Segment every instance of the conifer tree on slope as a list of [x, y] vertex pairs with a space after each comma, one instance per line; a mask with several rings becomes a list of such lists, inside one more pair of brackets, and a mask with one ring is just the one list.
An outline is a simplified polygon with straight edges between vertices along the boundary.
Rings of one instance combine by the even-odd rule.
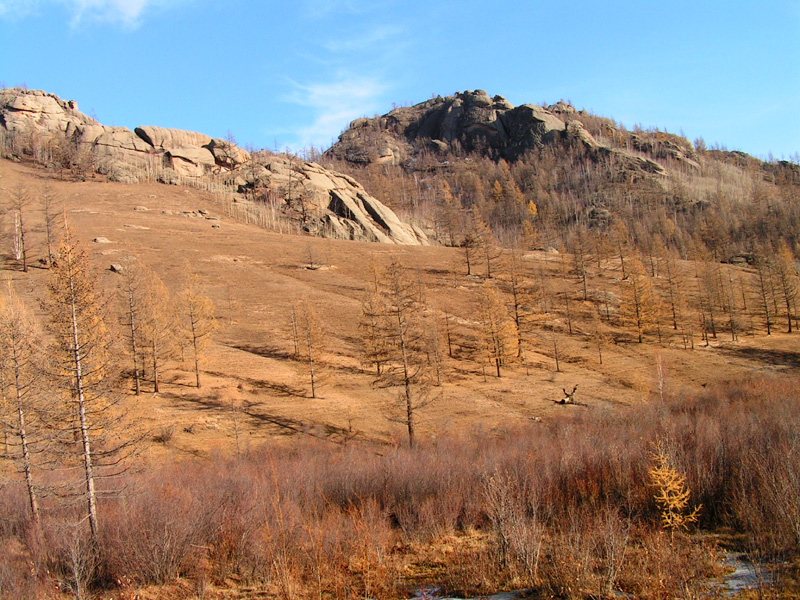
[[179, 298], [182, 307], [184, 331], [191, 345], [193, 352], [194, 368], [197, 388], [201, 388], [200, 369], [201, 354], [209, 342], [211, 335], [216, 328], [216, 321], [213, 314], [214, 306], [210, 298], [204, 294], [198, 275], [187, 266], [185, 284]]
[[24, 476], [32, 519], [36, 532], [40, 532], [41, 522], [39, 503], [39, 490], [34, 481], [34, 471], [37, 455], [41, 455], [46, 446], [45, 425], [40, 417], [42, 407], [43, 371], [40, 334], [22, 302], [14, 295], [9, 281], [8, 295], [0, 301], [0, 376], [2, 380], [3, 404], [3, 420], [7, 423], [14, 440], [10, 445], [13, 449], [11, 455]]
[[425, 307], [420, 297], [420, 285], [410, 275], [397, 259], [393, 258], [389, 265], [382, 271], [376, 285], [374, 308], [379, 308], [381, 312], [377, 316], [377, 328], [371, 332], [381, 338], [382, 357], [381, 372], [376, 381], [379, 387], [398, 388], [403, 415], [400, 421], [406, 426], [410, 447], [415, 446], [418, 411], [430, 400], [428, 395], [433, 376], [433, 370], [429, 360], [429, 348], [425, 333]]
[[110, 344], [103, 313], [103, 308], [90, 267], [87, 253], [65, 222], [64, 236], [56, 252], [56, 261], [50, 272], [49, 294], [44, 303], [49, 314], [54, 341], [53, 354], [56, 370], [60, 377], [60, 391], [65, 404], [70, 429], [63, 440], [79, 459], [82, 467], [84, 495], [92, 538], [97, 539], [98, 531], [97, 486], [98, 468], [117, 462], [114, 450], [120, 449], [107, 438], [112, 432], [109, 426], [114, 406], [110, 386], [113, 374], [110, 357]]

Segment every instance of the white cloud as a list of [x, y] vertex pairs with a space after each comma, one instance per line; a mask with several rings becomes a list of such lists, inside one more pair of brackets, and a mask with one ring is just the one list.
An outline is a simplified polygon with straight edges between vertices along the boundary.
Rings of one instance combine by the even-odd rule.
[[60, 5], [65, 7], [71, 16], [70, 25], [74, 27], [87, 23], [95, 22], [116, 24], [128, 28], [137, 28], [146, 14], [155, 10], [169, 8], [190, 0], [0, 0], [0, 18], [11, 19], [19, 19], [27, 17], [39, 11], [38, 9], [47, 5]]
[[361, 15], [380, 11], [396, 0], [304, 0], [306, 15], [311, 18], [325, 18], [332, 15], [345, 13], [353, 15]]
[[297, 131], [296, 140], [300, 148], [309, 146], [327, 147], [353, 119], [365, 116], [371, 116], [385, 108], [384, 96], [398, 76], [395, 66], [402, 62], [402, 56], [408, 46], [410, 38], [407, 25], [401, 22], [388, 22], [379, 7], [397, 2], [393, 0], [315, 0], [307, 6], [318, 16], [326, 16], [333, 12], [365, 15], [370, 12], [373, 18], [349, 19], [349, 27], [340, 27], [328, 35], [323, 36], [316, 43], [321, 50], [318, 61], [323, 64], [332, 75], [312, 83], [291, 82], [293, 91], [286, 100], [310, 110], [313, 121], [311, 125]]
[[300, 129], [298, 133], [298, 149], [312, 145], [319, 147], [327, 147], [351, 121], [362, 116], [374, 114], [379, 102], [380, 95], [385, 91], [387, 86], [377, 79], [349, 75], [345, 74], [334, 81], [324, 83], [306, 84], [291, 82], [296, 90], [287, 100], [305, 107], [311, 108], [314, 114], [314, 121], [310, 126]]
[[26, 17], [36, 11], [38, 3], [36, 0], [0, 0], [0, 18], [8, 20], [16, 20]]
[[76, 26], [88, 22], [95, 21], [119, 24], [133, 29], [139, 25], [144, 14], [148, 11], [155, 8], [161, 8], [170, 3], [164, 0], [58, 0], [67, 5], [72, 13], [71, 25]]

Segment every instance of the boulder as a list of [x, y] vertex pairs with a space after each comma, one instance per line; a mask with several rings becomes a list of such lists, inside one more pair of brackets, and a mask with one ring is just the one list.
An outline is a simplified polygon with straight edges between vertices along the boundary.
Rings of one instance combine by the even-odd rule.
[[531, 149], [539, 147], [558, 138], [566, 129], [565, 123], [541, 107], [530, 104], [524, 104], [502, 114], [501, 119], [508, 136], [507, 150], [506, 154], [511, 158], [518, 156]]
[[434, 152], [438, 154], [444, 154], [448, 152], [449, 148], [448, 144], [440, 140], [431, 140], [427, 146]]
[[364, 193], [359, 193], [357, 196], [365, 210], [371, 222], [375, 224], [385, 232], [393, 242], [405, 245], [419, 245], [422, 241], [411, 226], [401, 221], [394, 212], [376, 199]]
[[328, 191], [338, 187], [342, 187], [340, 182], [335, 182], [324, 169], [316, 165], [310, 164], [306, 170], [302, 174], [305, 179], [314, 186], [323, 190]]
[[183, 148], [176, 148], [168, 150], [165, 154], [168, 164], [178, 175], [193, 177], [197, 177], [201, 176], [213, 168], [216, 164], [214, 156], [207, 148], [197, 147], [187, 147]]
[[598, 147], [598, 143], [592, 135], [588, 132], [580, 121], [574, 121], [570, 120], [565, 122], [565, 131], [569, 137], [578, 139], [590, 148], [594, 148]]
[[[80, 143], [88, 146], [94, 156], [97, 171], [108, 175], [110, 179], [121, 182], [132, 183], [138, 182], [143, 172], [154, 164], [160, 164], [160, 160], [155, 157], [153, 148], [148, 145], [127, 128], [119, 127], [92, 126], [84, 129], [78, 127], [75, 131], [80, 134]], [[99, 132], [97, 127], [102, 127], [103, 131]]]
[[205, 147], [211, 152], [217, 164], [226, 168], [233, 169], [240, 165], [245, 164], [250, 158], [250, 153], [223, 139], [215, 138], [210, 141]]
[[494, 105], [500, 110], [510, 110], [514, 108], [513, 104], [509, 102], [501, 95], [497, 95], [493, 97]]
[[562, 100], [554, 104], [547, 106], [547, 110], [551, 113], [559, 115], [563, 115], [568, 116], [574, 115], [579, 112], [570, 104]]
[[93, 145], [95, 141], [105, 133], [109, 128], [99, 124], [82, 124], [71, 120], [67, 125], [65, 132], [66, 137], [73, 139], [77, 139], [80, 143]]
[[212, 138], [207, 135], [190, 131], [152, 126], [141, 126], [135, 128], [134, 133], [152, 147], [166, 150], [171, 149], [206, 146], [212, 142]]

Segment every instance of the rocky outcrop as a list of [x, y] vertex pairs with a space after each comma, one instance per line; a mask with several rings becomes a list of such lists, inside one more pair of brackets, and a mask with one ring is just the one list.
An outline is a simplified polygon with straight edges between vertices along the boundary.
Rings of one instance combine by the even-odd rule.
[[400, 107], [379, 118], [354, 120], [327, 153], [335, 158], [358, 164], [382, 163], [401, 164], [411, 167], [420, 150], [425, 148], [441, 155], [449, 150], [457, 155], [463, 151], [484, 153], [494, 157], [514, 161], [530, 151], [551, 144], [580, 144], [590, 156], [598, 158], [613, 156], [623, 167], [661, 176], [667, 172], [657, 159], [671, 158], [692, 166], [697, 164], [691, 145], [684, 139], [682, 144], [673, 139], [660, 141], [657, 151], [649, 152], [649, 157], [628, 151], [628, 144], [615, 144], [605, 138], [597, 139], [582, 122], [593, 118], [563, 101], [546, 107], [530, 104], [515, 107], [502, 96], [490, 96], [482, 90], [460, 92], [446, 98], [438, 97], [410, 107]]
[[244, 164], [251, 159], [250, 153], [232, 143], [222, 139], [216, 138], [204, 146], [209, 149], [214, 157], [215, 163], [230, 170]]
[[401, 221], [394, 212], [366, 192], [360, 184], [349, 176], [328, 170], [313, 162], [304, 162], [293, 157], [264, 152], [254, 154], [251, 160], [236, 176], [238, 191], [246, 196], [267, 199], [271, 197], [284, 198], [294, 212], [301, 215], [304, 229], [310, 233], [332, 237], [411, 245], [426, 245], [430, 242], [424, 232]]
[[7, 131], [22, 134], [29, 134], [63, 131], [71, 124], [92, 125], [98, 125], [96, 121], [77, 111], [77, 104], [73, 101], [63, 101], [55, 95], [37, 90], [22, 90], [13, 88], [0, 90], [0, 126]]
[[633, 148], [640, 152], [649, 154], [659, 159], [672, 160], [696, 169], [700, 168], [698, 156], [692, 144], [685, 138], [672, 134], [657, 131], [651, 134], [631, 134], [630, 143]]
[[[414, 245], [429, 243], [424, 232], [401, 221], [394, 212], [370, 195], [352, 178], [288, 156], [261, 152], [254, 156], [229, 141], [194, 132], [153, 126], [141, 126], [133, 129], [105, 126], [79, 112], [76, 103], [41, 91], [17, 89], [0, 89], [0, 142], [11, 148], [10, 152], [51, 155], [53, 161], [74, 161], [78, 155], [91, 157], [86, 163], [111, 179], [131, 183], [154, 176], [167, 183], [198, 180], [206, 176], [231, 183], [241, 195], [241, 200], [269, 197], [270, 201], [278, 200], [280, 210], [302, 222], [302, 227], [310, 233], [350, 239]], [[391, 161], [399, 149], [387, 146], [385, 157]]]

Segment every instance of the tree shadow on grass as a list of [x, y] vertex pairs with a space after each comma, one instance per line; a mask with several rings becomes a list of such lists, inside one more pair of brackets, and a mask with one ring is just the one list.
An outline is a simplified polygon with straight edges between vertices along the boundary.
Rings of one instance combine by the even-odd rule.
[[270, 382], [265, 380], [257, 379], [216, 371], [206, 371], [210, 374], [218, 377], [234, 379], [253, 388], [255, 390], [267, 390], [279, 396], [285, 397], [306, 398], [307, 394], [305, 388], [299, 388], [286, 384]]
[[722, 353], [752, 361], [774, 366], [796, 368], [800, 368], [800, 352], [781, 350], [773, 350], [748, 347], [740, 348], [723, 348]]
[[231, 344], [230, 347], [259, 356], [267, 358], [286, 360], [290, 360], [292, 357], [291, 353], [285, 350], [266, 344], [262, 344], [258, 345], [254, 344]]
[[[337, 444], [342, 444], [359, 435], [358, 432], [326, 423], [318, 423], [287, 417], [271, 412], [263, 410], [258, 402], [246, 402], [244, 406], [238, 410], [239, 414], [247, 418], [255, 430], [268, 426], [272, 426], [270, 433], [283, 436], [305, 435]], [[214, 397], [186, 397], [167, 392], [161, 394], [162, 397], [180, 401], [187, 410], [220, 413], [229, 413], [232, 409], [226, 402]]]
[[344, 428], [325, 423], [314, 423], [291, 418], [260, 410], [256, 405], [252, 405], [243, 411], [250, 419], [258, 425], [272, 425], [283, 435], [305, 435], [338, 444], [342, 444], [354, 437], [354, 432]]
[[206, 400], [191, 396], [180, 395], [176, 393], [166, 390], [162, 388], [158, 395], [161, 399], [174, 401], [179, 407], [188, 410], [197, 410], [206, 412], [210, 412], [219, 409], [221, 405], [210, 400]]

